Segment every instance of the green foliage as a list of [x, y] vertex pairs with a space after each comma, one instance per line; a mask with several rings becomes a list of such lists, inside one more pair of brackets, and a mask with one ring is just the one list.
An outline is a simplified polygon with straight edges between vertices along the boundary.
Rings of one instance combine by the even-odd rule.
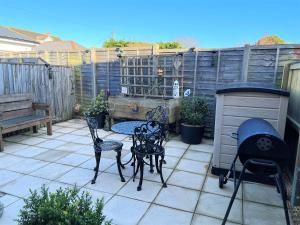
[[178, 42], [159, 42], [158, 44], [160, 49], [177, 49], [182, 48], [181, 44]]
[[[155, 43], [151, 43], [135, 41], [126, 41], [122, 39], [118, 40], [117, 40], [114, 38], [110, 38], [103, 43], [103, 47], [106, 48], [126, 47], [143, 47], [155, 45]], [[156, 44], [158, 44], [160, 49], [177, 49], [182, 47], [180, 43], [178, 42], [160, 42]]]
[[19, 225], [89, 225], [99, 225], [103, 224], [107, 225], [111, 225], [111, 221], [105, 221], [105, 217], [102, 212], [104, 207], [103, 200], [98, 199], [94, 207], [90, 195], [87, 191], [79, 195], [79, 189], [75, 188], [59, 189], [56, 192], [50, 193], [48, 189], [44, 185], [39, 192], [30, 190], [31, 194], [28, 198], [24, 200], [25, 204], [19, 215], [18, 221]]
[[278, 44], [286, 44], [286, 41], [285, 41], [278, 36], [274, 35], [270, 35], [272, 36], [267, 36], [260, 39], [258, 42], [259, 45], [263, 45]]
[[185, 97], [181, 99], [180, 105], [181, 115], [184, 123], [191, 125], [204, 125], [206, 116], [207, 116], [209, 111], [208, 106], [207, 100], [203, 97], [199, 96], [195, 96], [193, 97]]
[[117, 40], [113, 38], [111, 38], [107, 40], [103, 43], [103, 47], [106, 48], [122, 47], [128, 47], [129, 41], [127, 41], [120, 39], [122, 40]]
[[101, 90], [94, 101], [91, 101], [91, 102], [87, 110], [86, 110], [89, 115], [93, 116], [97, 115], [101, 113], [106, 113], [108, 108], [108, 104], [106, 98], [104, 90]]

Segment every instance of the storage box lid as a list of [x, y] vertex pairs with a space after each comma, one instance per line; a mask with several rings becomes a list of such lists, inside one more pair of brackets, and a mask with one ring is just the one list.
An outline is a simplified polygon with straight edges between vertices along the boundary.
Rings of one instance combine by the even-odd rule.
[[221, 86], [216, 90], [216, 94], [220, 94], [236, 92], [253, 92], [268, 93], [280, 95], [289, 97], [289, 95], [290, 95], [288, 91], [278, 88], [275, 87], [270, 85], [266, 85], [258, 83], [236, 83], [238, 84], [233, 84]]

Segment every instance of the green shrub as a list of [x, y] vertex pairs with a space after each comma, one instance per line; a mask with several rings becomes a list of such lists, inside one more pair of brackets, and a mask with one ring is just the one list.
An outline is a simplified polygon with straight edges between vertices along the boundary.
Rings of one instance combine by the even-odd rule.
[[48, 189], [44, 185], [40, 192], [36, 191], [30, 191], [31, 195], [25, 200], [25, 204], [19, 215], [18, 222], [21, 225], [102, 225], [100, 224], [110, 225], [112, 221], [105, 221], [105, 217], [102, 212], [103, 208], [103, 199], [96, 202], [95, 206], [93, 206], [90, 194], [86, 191], [79, 195], [79, 189], [75, 188], [59, 189], [56, 192], [50, 193]]
[[206, 98], [199, 96], [195, 96], [193, 97], [185, 97], [181, 99], [180, 106], [181, 116], [184, 123], [191, 125], [204, 125], [206, 116], [207, 116], [209, 111], [208, 108], [208, 104]]
[[89, 106], [86, 111], [87, 111], [86, 113], [92, 116], [98, 115], [98, 114], [102, 113], [106, 113], [108, 108], [108, 104], [106, 98], [104, 90], [101, 90], [99, 94], [97, 96], [95, 100], [91, 101], [90, 105]]

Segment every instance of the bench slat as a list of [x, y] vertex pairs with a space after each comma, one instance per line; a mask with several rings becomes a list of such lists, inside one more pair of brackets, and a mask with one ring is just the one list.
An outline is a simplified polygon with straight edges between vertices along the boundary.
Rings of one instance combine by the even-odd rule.
[[21, 101], [32, 100], [32, 95], [28, 93], [24, 93], [26, 94], [16, 94], [4, 95], [0, 95], [0, 104], [3, 103], [8, 103], [12, 102]]
[[32, 101], [30, 100], [26, 100], [24, 101], [12, 102], [0, 104], [0, 112], [5, 112], [17, 110], [21, 109], [32, 108]]
[[[24, 109], [16, 110], [12, 111], [4, 112], [2, 116], [2, 120], [6, 120], [11, 119], [18, 117], [33, 115], [33, 109], [31, 108], [28, 108]], [[0, 120], [1, 122], [1, 118]]]
[[1, 121], [0, 123], [3, 127], [5, 129], [12, 127], [21, 125], [28, 124], [38, 121], [46, 119], [50, 118], [49, 117], [41, 115], [33, 115], [29, 116], [25, 116], [12, 119], [6, 120]]

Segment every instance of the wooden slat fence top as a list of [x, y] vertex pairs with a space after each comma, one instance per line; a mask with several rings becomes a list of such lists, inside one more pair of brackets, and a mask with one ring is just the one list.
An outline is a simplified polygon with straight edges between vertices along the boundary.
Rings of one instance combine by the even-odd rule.
[[12, 94], [4, 95], [0, 95], [0, 103], [15, 102], [21, 101], [32, 100], [32, 94], [28, 93], [23, 93], [25, 94]]

